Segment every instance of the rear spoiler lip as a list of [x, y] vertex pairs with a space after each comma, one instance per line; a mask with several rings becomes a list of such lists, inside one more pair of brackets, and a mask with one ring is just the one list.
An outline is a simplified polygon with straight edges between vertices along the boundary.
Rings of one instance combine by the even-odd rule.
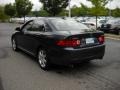
[[99, 37], [99, 35], [104, 35], [104, 33], [102, 32], [95, 32], [93, 33], [84, 33], [72, 35], [67, 36], [65, 39], [77, 38], [81, 38], [79, 37], [77, 36], [81, 36], [82, 38], [82, 35], [85, 35], [83, 36], [88, 35], [91, 37], [95, 36], [97, 33]]

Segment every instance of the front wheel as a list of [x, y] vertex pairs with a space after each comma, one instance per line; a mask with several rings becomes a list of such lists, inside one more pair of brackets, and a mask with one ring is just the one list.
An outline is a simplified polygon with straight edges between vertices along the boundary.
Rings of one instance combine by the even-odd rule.
[[117, 35], [120, 35], [120, 30], [118, 30]]
[[47, 55], [47, 51], [43, 49], [39, 49], [38, 54], [38, 62], [41, 68], [41, 69], [46, 70], [50, 69], [49, 68], [50, 63], [49, 63]]
[[13, 37], [12, 42], [12, 48], [15, 52], [16, 51], [18, 50], [16, 42], [16, 41]]
[[117, 35], [120, 35], [120, 29], [116, 28], [118, 29], [115, 29], [114, 33]]

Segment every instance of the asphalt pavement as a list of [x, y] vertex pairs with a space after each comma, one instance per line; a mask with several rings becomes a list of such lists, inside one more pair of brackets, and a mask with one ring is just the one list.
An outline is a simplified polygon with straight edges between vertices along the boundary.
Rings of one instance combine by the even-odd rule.
[[21, 51], [17, 52], [14, 52], [11, 48], [11, 42], [10, 38], [13, 32], [15, 27], [19, 26], [19, 24], [0, 23], [0, 90], [120, 90], [120, 41], [116, 40], [106, 39], [106, 50], [105, 57], [101, 60], [95, 60], [90, 62], [92, 63], [81, 63], [81, 64], [76, 66], [76, 67], [55, 66], [49, 71], [45, 71], [41, 70], [39, 66], [35, 60], [30, 56], [26, 54]]

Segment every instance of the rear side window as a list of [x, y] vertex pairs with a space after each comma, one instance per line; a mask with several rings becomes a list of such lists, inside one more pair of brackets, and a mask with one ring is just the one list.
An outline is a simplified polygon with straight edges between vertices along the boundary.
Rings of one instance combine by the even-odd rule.
[[45, 30], [48, 31], [52, 31], [51, 26], [50, 28], [49, 24], [45, 23], [44, 26], [45, 26]]

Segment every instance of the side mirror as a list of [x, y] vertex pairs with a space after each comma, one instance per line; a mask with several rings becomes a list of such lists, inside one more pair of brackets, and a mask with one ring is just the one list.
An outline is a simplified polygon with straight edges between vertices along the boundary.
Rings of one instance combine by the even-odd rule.
[[18, 27], [14, 30], [18, 31], [21, 31], [20, 27]]

